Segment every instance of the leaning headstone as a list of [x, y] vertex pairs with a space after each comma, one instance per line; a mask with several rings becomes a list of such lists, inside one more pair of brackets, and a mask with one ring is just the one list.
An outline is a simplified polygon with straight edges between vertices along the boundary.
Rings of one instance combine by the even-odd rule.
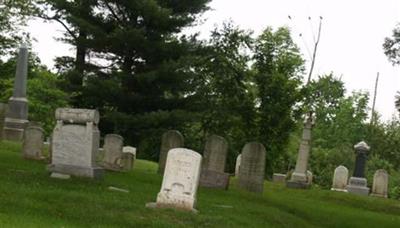
[[274, 173], [273, 176], [272, 180], [274, 181], [272, 182], [279, 183], [285, 183], [286, 181], [286, 176], [287, 178], [286, 174]]
[[356, 160], [354, 172], [352, 177], [350, 178], [349, 183], [346, 188], [348, 192], [355, 194], [362, 195], [368, 195], [369, 193], [369, 189], [367, 186], [367, 180], [364, 173], [365, 172], [365, 168], [368, 152], [371, 148], [363, 141], [354, 146], [354, 147], [356, 155]]
[[53, 131], [51, 147], [52, 147], [52, 161], [48, 168], [49, 172], [84, 177], [97, 178], [101, 178], [103, 174], [103, 169], [97, 166], [95, 161], [99, 146], [100, 134], [97, 126], [99, 122], [99, 114], [97, 110], [81, 109], [60, 108], [56, 110], [56, 117], [57, 123]]
[[182, 148], [184, 145], [184, 139], [182, 135], [179, 131], [173, 130], [169, 130], [162, 135], [161, 146], [159, 157], [159, 166], [158, 171], [159, 175], [164, 173], [167, 156], [169, 151], [174, 148]]
[[239, 187], [246, 190], [252, 192], [261, 193], [263, 192], [265, 169], [265, 160], [266, 156], [265, 147], [260, 143], [255, 142], [251, 142], [246, 144], [242, 150], [241, 164], [238, 177], [238, 181]]
[[224, 172], [225, 168], [226, 158], [228, 150], [228, 144], [226, 140], [222, 137], [215, 135], [211, 135], [206, 141], [203, 159], [202, 165], [202, 169], [200, 179], [200, 186], [204, 187], [224, 189], [228, 189], [229, 183], [229, 179], [230, 175]]
[[388, 196], [388, 184], [389, 178], [388, 174], [385, 170], [381, 169], [380, 169], [375, 172], [373, 180], [373, 184], [371, 196], [375, 196], [387, 198]]
[[122, 164], [123, 168], [125, 171], [129, 171], [133, 169], [135, 160], [136, 160], [136, 148], [128, 146], [125, 146], [124, 148], [123, 146]]
[[334, 173], [332, 186], [331, 190], [336, 191], [347, 192], [346, 187], [348, 183], [348, 170], [346, 167], [342, 166], [339, 166], [335, 169]]
[[122, 164], [121, 162], [123, 153], [122, 148], [123, 150], [123, 139], [124, 138], [119, 135], [115, 134], [107, 134], [104, 139], [104, 144], [103, 148], [104, 152], [103, 165], [104, 168], [109, 170], [118, 171], [122, 170]]
[[236, 159], [235, 170], [235, 176], [237, 177], [239, 173], [241, 161], [241, 154], [239, 154]]
[[310, 180], [308, 180], [307, 169], [311, 143], [311, 131], [313, 124], [314, 126], [314, 121], [312, 116], [308, 116], [305, 121], [303, 131], [302, 137], [299, 149], [295, 170], [292, 174], [290, 180], [285, 183], [287, 183], [287, 187], [292, 188], [310, 188]]
[[30, 126], [25, 129], [24, 133], [22, 150], [23, 152], [23, 157], [26, 159], [41, 160], [45, 158], [42, 155], [43, 148], [44, 142], [43, 144], [44, 138], [44, 132], [42, 128], [34, 126]]
[[16, 72], [14, 83], [13, 95], [9, 100], [6, 115], [5, 121], [3, 129], [3, 135], [4, 139], [8, 140], [17, 141], [22, 141], [23, 137], [24, 130], [27, 126], [28, 122], [28, 102], [26, 94], [27, 77], [28, 65], [28, 49], [26, 45], [22, 45], [19, 50]]
[[4, 125], [5, 115], [7, 108], [7, 104], [1, 103], [0, 104], [0, 140], [4, 139], [3, 138], [3, 131]]
[[150, 203], [145, 206], [149, 207], [168, 208], [175, 208], [184, 210], [195, 211], [196, 198], [199, 181], [202, 156], [196, 152], [182, 147], [169, 150], [164, 175], [160, 192], [158, 194], [156, 203]]

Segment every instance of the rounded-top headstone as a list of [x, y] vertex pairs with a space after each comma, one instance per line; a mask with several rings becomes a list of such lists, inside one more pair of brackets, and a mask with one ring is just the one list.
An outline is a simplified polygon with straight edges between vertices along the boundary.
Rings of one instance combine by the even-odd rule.
[[332, 190], [336, 190], [343, 191], [345, 190], [348, 183], [348, 177], [349, 173], [348, 169], [344, 166], [340, 165], [335, 169], [334, 173], [332, 186]]
[[164, 172], [168, 153], [171, 149], [178, 148], [182, 148], [184, 145], [184, 139], [182, 135], [179, 131], [173, 130], [169, 130], [162, 135], [161, 143], [161, 147], [159, 157], [159, 166], [158, 173], [163, 174]]
[[104, 139], [104, 144], [103, 148], [104, 150], [104, 157], [103, 161], [112, 167], [117, 167], [120, 165], [117, 163], [121, 160], [123, 147], [123, 137], [119, 135], [115, 134], [107, 134]]
[[30, 126], [25, 129], [23, 139], [23, 157], [29, 159], [34, 159], [38, 160], [43, 159], [42, 155], [44, 136], [44, 132], [42, 128], [37, 126]]
[[265, 169], [265, 160], [266, 154], [265, 147], [260, 143], [255, 142], [251, 142], [246, 144], [242, 150], [241, 163], [238, 177], [239, 181], [239, 187], [244, 189], [248, 191], [260, 193], [263, 192], [264, 181]]
[[223, 173], [225, 170], [226, 158], [228, 150], [228, 144], [226, 140], [222, 137], [217, 135], [211, 135], [211, 136], [207, 138], [205, 146], [203, 160], [202, 164], [202, 168], [206, 170], [210, 170], [219, 172]]
[[388, 193], [388, 184], [389, 178], [388, 174], [385, 170], [381, 169], [380, 169], [376, 171], [374, 175], [373, 182], [372, 195], [377, 196], [383, 197], [387, 197]]

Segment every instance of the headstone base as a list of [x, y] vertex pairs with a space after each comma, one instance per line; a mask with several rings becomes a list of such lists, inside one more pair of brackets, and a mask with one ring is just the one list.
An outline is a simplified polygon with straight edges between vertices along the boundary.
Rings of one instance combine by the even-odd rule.
[[377, 194], [372, 193], [369, 195], [375, 197], [388, 198], [388, 196], [387, 195]]
[[101, 165], [104, 169], [111, 171], [119, 172], [123, 171], [123, 167], [113, 164], [111, 164], [103, 162]]
[[333, 191], [346, 192], [346, 193], [349, 192], [345, 189], [333, 188], [332, 188], [330, 189]]
[[309, 189], [311, 185], [307, 182], [293, 181], [291, 180], [286, 182], [286, 186], [289, 188], [302, 189]]
[[46, 157], [42, 156], [32, 156], [25, 154], [23, 154], [23, 158], [29, 160], [36, 160], [41, 161], [46, 160]]
[[226, 173], [223, 173], [211, 170], [203, 170], [201, 171], [200, 182], [200, 186], [204, 187], [220, 189], [227, 190], [229, 186], [230, 174]]
[[286, 182], [286, 174], [274, 173], [273, 176], [272, 181], [275, 183], [282, 183], [282, 184]]
[[176, 194], [166, 192], [162, 192], [158, 193], [157, 198], [156, 207], [161, 208], [175, 208], [190, 211], [194, 209], [195, 201], [196, 200], [192, 197], [183, 195], [184, 194]]
[[367, 186], [367, 180], [364, 178], [355, 177], [351, 177], [349, 181], [349, 185], [346, 186], [346, 190], [350, 193], [352, 193], [354, 194], [368, 196], [369, 192], [370, 189]]
[[59, 173], [53, 172], [50, 177], [52, 178], [63, 179], [70, 179], [71, 176], [69, 175]]
[[155, 202], [149, 202], [151, 203], [146, 203], [145, 207], [148, 208], [173, 208], [179, 210], [189, 211], [196, 214], [198, 213], [198, 210], [197, 210], [193, 208], [189, 210], [185, 208], [186, 209], [182, 208], [178, 208], [171, 205], [163, 204], [158, 204]]
[[100, 179], [103, 177], [104, 169], [100, 167], [85, 167], [69, 165], [56, 164], [52, 164], [48, 166], [48, 171], [49, 171], [53, 173], [58, 173], [62, 174], [71, 175], [79, 177], [87, 177], [95, 179]]

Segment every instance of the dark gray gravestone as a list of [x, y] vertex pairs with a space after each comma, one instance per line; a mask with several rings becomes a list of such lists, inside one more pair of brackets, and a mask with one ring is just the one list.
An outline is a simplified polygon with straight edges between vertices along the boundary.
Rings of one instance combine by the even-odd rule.
[[8, 108], [6, 114], [5, 122], [3, 130], [3, 135], [4, 139], [15, 141], [22, 141], [24, 129], [27, 127], [28, 121], [28, 101], [26, 97], [27, 72], [28, 68], [28, 49], [24, 44], [19, 50], [19, 52], [13, 93], [12, 97], [9, 99]]
[[246, 144], [242, 150], [241, 157], [241, 163], [238, 178], [239, 187], [246, 190], [252, 192], [261, 193], [263, 192], [265, 169], [265, 160], [266, 154], [265, 147], [260, 143], [255, 142], [251, 142]]
[[163, 174], [165, 169], [166, 161], [167, 159], [168, 151], [175, 148], [182, 148], [184, 145], [184, 139], [182, 135], [179, 131], [173, 130], [169, 130], [162, 135], [161, 146], [159, 158], [159, 167], [158, 172], [159, 174]]
[[200, 186], [204, 187], [224, 189], [228, 189], [229, 184], [229, 180], [230, 174], [224, 173], [227, 153], [228, 151], [228, 144], [226, 140], [222, 137], [216, 135], [212, 135], [207, 138], [205, 146], [204, 155], [202, 165], [202, 169], [200, 179]]
[[356, 155], [356, 160], [354, 172], [352, 177], [350, 178], [349, 183], [346, 188], [348, 192], [355, 194], [362, 195], [368, 195], [369, 193], [369, 189], [367, 186], [367, 181], [364, 175], [367, 156], [370, 149], [370, 147], [363, 141], [354, 146], [354, 147]]

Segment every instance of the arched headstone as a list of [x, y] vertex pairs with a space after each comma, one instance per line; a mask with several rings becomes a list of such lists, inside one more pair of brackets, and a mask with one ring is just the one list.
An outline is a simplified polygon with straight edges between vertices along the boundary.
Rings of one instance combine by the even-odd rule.
[[104, 168], [109, 170], [120, 171], [122, 168], [121, 160], [122, 160], [123, 139], [124, 138], [119, 135], [115, 134], [107, 134], [104, 139], [104, 144], [103, 148], [104, 152], [103, 165]]
[[23, 144], [22, 148], [23, 153], [23, 157], [27, 159], [41, 160], [45, 158], [42, 156], [43, 146], [44, 136], [44, 132], [42, 128], [40, 127], [34, 126], [30, 126], [25, 129], [23, 139]]
[[375, 196], [387, 198], [388, 196], [388, 184], [389, 178], [388, 174], [385, 170], [381, 169], [380, 169], [375, 172], [373, 180], [373, 184], [371, 196]]
[[202, 158], [200, 154], [191, 150], [183, 148], [177, 148], [169, 150], [161, 189], [157, 196], [157, 200], [155, 204], [146, 204], [150, 207], [158, 207], [162, 208], [165, 207], [174, 208], [193, 211], [196, 204], [197, 191], [199, 182], [201, 163]]
[[348, 183], [348, 173], [349, 173], [347, 168], [343, 166], [339, 166], [335, 169], [333, 177], [333, 181], [331, 190], [336, 191], [338, 191], [347, 192], [346, 187]]
[[164, 172], [168, 151], [174, 148], [180, 148], [184, 147], [184, 139], [182, 135], [179, 131], [173, 130], [169, 130], [162, 135], [161, 146], [159, 158], [159, 167], [158, 172], [159, 174], [163, 174]]
[[241, 155], [241, 162], [238, 179], [239, 187], [248, 191], [260, 193], [263, 192], [264, 181], [265, 171], [265, 162], [266, 154], [265, 147], [260, 143], [255, 142], [251, 142], [246, 144], [243, 149]]

